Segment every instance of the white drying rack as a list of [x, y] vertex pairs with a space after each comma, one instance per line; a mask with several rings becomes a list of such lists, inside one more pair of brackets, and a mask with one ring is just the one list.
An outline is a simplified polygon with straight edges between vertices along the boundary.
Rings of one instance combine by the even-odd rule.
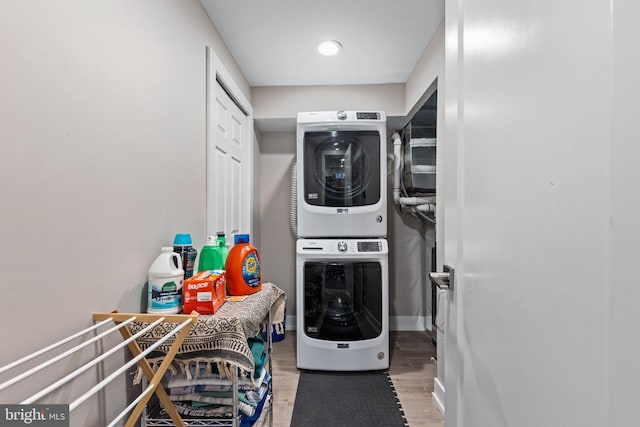
[[[164, 374], [191, 328], [196, 322], [198, 315], [195, 311], [190, 315], [170, 315], [123, 313], [111, 312], [113, 313], [93, 313], [94, 325], [0, 368], [0, 374], [15, 368], [39, 356], [46, 354], [75, 339], [81, 337], [106, 325], [113, 323], [112, 327], [76, 346], [54, 356], [42, 363], [15, 376], [0, 384], [0, 391], [5, 389], [43, 370], [49, 366], [81, 350], [91, 344], [99, 342], [112, 333], [119, 331], [123, 339], [121, 343], [99, 354], [91, 360], [19, 403], [27, 405], [39, 402], [42, 398], [70, 381], [124, 347], [128, 347], [134, 357], [69, 404], [69, 412], [71, 412], [102, 389], [136, 363], [141, 367], [148, 381], [148, 385], [107, 427], [113, 427], [131, 411], [125, 426], [132, 427], [141, 415], [147, 402], [154, 393], [163, 404], [175, 426], [185, 427], [184, 422], [173, 406], [160, 382]], [[161, 323], [177, 323], [176, 327], [160, 338], [152, 345], [143, 351], [135, 340]], [[145, 357], [175, 334], [175, 340], [167, 352], [163, 362], [155, 372]], [[136, 334], [132, 334], [128, 326], [132, 322], [137, 320], [150, 324]]]

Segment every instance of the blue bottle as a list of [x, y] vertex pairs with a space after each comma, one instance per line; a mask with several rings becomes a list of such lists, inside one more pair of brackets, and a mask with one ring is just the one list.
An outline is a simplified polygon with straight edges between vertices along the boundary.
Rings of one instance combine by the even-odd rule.
[[174, 241], [174, 251], [180, 255], [184, 271], [184, 280], [193, 276], [197, 254], [197, 250], [192, 245], [191, 234], [176, 234]]

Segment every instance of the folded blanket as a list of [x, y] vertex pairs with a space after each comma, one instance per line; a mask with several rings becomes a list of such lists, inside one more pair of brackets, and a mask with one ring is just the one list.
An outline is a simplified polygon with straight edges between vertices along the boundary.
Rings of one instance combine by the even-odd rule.
[[257, 389], [251, 390], [244, 392], [240, 398], [242, 401], [242, 399], [253, 406], [255, 406], [261, 402], [268, 391], [271, 380], [269, 373], [267, 372], [259, 388]]
[[[221, 378], [218, 376], [203, 377], [187, 379], [185, 375], [179, 375], [163, 379], [163, 384], [170, 394], [181, 394], [196, 393], [200, 391], [228, 391], [232, 389], [232, 379], [226, 378]], [[264, 367], [260, 372], [260, 377], [254, 382], [248, 379], [238, 380], [238, 386], [239, 390], [244, 391], [255, 389], [257, 384], [261, 384], [268, 373]]]
[[[230, 418], [234, 416], [233, 407], [228, 405], [212, 405], [200, 408], [194, 407], [188, 402], [172, 402], [175, 409], [179, 414], [194, 417], [221, 418]], [[167, 411], [163, 408], [160, 414], [163, 417], [168, 417]]]
[[[244, 363], [244, 369], [230, 362], [226, 359], [219, 357], [211, 356], [211, 351], [203, 351], [190, 353], [187, 355], [179, 355], [173, 359], [165, 374], [164, 379], [174, 376], [184, 377], [189, 380], [216, 376], [226, 378], [232, 378], [234, 374], [239, 376], [240, 381], [246, 380], [248, 381], [258, 373], [255, 370], [255, 362], [249, 348], [247, 360], [250, 364]], [[165, 357], [159, 357], [157, 358], [146, 358], [152, 369], [156, 372]], [[139, 367], [133, 381], [134, 384], [139, 384], [143, 375], [143, 370]]]
[[[240, 426], [245, 427], [254, 425], [260, 418], [266, 403], [270, 398], [269, 394], [267, 393], [260, 402], [257, 406], [255, 411], [252, 416], [242, 415], [241, 420]], [[260, 425], [264, 425], [264, 421], [263, 423]]]
[[[233, 391], [230, 390], [225, 392], [211, 391], [197, 393], [179, 394], [172, 394], [168, 397], [174, 402], [190, 402], [192, 408], [199, 408], [206, 407], [210, 405], [233, 405]], [[263, 381], [258, 389], [247, 392], [238, 392], [238, 409], [247, 416], [251, 416], [255, 413], [255, 409], [265, 396], [269, 389], [270, 377], [267, 372]]]
[[[204, 396], [200, 394], [189, 394], [187, 395], [171, 395], [170, 397], [171, 401], [175, 403], [182, 402], [184, 406], [188, 406], [194, 409], [205, 409], [210, 405], [201, 405], [204, 404], [213, 404], [217, 406], [222, 405], [233, 406], [233, 397]], [[255, 407], [240, 400], [238, 402], [238, 410], [244, 414], [251, 416], [255, 411]]]
[[266, 362], [265, 344], [262, 338], [258, 336], [247, 339], [254, 360], [255, 366], [255, 371], [254, 377], [258, 377]]

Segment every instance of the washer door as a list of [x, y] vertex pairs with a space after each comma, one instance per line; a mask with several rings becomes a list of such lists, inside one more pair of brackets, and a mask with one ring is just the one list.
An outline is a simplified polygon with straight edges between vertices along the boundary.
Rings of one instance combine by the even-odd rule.
[[321, 132], [305, 132], [304, 137], [304, 194], [305, 200], [309, 205], [336, 207], [348, 207], [372, 205], [378, 202], [380, 198], [380, 134], [376, 131], [323, 131]]
[[307, 336], [318, 339], [336, 341], [353, 341], [371, 339], [379, 336], [382, 331], [382, 275], [380, 262], [306, 262], [304, 266], [304, 331]]

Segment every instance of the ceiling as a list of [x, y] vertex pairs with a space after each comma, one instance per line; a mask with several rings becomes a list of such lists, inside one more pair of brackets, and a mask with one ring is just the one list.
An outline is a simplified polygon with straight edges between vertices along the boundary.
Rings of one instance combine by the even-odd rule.
[[[242, 71], [250, 86], [282, 86], [405, 83], [436, 29], [444, 17], [444, 0], [274, 0], [201, 0], [219, 33]], [[325, 39], [339, 40], [343, 46], [342, 52], [336, 56], [324, 57], [317, 53], [317, 44]]]

